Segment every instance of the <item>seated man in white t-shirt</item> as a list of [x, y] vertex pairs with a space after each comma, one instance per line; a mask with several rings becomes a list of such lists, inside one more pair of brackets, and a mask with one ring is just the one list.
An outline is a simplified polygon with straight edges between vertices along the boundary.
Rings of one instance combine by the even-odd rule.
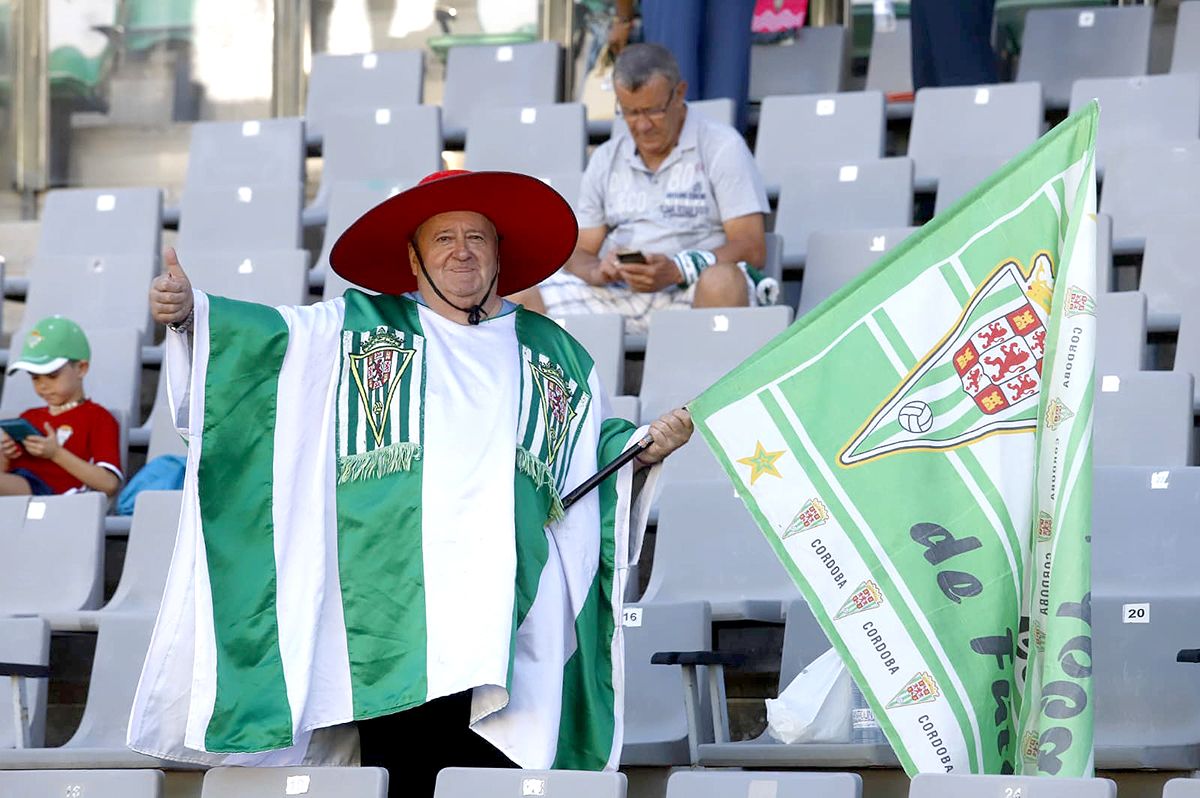
[[583, 179], [577, 213], [580, 229], [577, 247], [563, 270], [513, 299], [553, 317], [592, 312], [618, 312], [626, 317], [626, 332], [644, 332], [649, 315], [653, 310], [698, 307], [724, 307], [760, 304], [770, 293], [765, 284], [757, 289], [766, 257], [764, 218], [769, 209], [763, 182], [747, 145], [735, 129], [690, 112], [683, 99], [687, 87], [670, 52], [657, 44], [637, 44], [624, 49], [614, 67], [614, 86], [620, 113], [628, 129], [595, 150]]

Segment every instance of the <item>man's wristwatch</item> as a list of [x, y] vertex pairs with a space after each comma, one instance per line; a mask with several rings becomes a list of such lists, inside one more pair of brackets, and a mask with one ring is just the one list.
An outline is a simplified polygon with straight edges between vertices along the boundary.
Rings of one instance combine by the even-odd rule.
[[194, 319], [194, 306], [189, 312], [185, 319], [180, 322], [166, 324], [167, 328], [174, 332], [181, 333], [185, 333], [191, 330]]

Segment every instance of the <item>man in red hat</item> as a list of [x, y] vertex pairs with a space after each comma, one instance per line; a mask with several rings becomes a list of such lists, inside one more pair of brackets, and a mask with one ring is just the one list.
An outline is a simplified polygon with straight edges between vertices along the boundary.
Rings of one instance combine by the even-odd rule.
[[685, 410], [672, 411], [649, 426], [652, 446], [565, 512], [560, 498], [647, 433], [605, 413], [605, 395], [587, 351], [551, 321], [501, 298], [543, 280], [570, 256], [578, 233], [568, 203], [540, 181], [517, 173], [436, 173], [365, 214], [334, 245], [330, 265], [343, 277], [380, 295], [351, 290], [342, 298], [310, 306], [269, 308], [194, 292], [171, 250], [150, 292], [153, 316], [169, 326], [166, 367], [172, 412], [189, 445], [185, 494], [172, 570], [130, 721], [129, 742], [134, 749], [170, 759], [282, 764], [330, 756], [316, 745], [328, 727], [357, 721], [363, 763], [386, 766], [411, 795], [431, 794], [437, 771], [448, 764], [599, 769], [617, 766], [623, 737], [621, 603], [627, 565], [636, 561], [658, 462], [689, 439], [693, 427]]

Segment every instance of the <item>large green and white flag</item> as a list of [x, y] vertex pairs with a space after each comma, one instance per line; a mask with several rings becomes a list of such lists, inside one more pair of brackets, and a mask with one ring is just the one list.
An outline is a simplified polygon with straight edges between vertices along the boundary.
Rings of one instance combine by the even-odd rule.
[[177, 426], [190, 440], [177, 542], [157, 623], [131, 713], [128, 741], [134, 749], [163, 758], [212, 764], [287, 764], [331, 758], [311, 752], [321, 730], [421, 705], [442, 696], [472, 691], [471, 728], [524, 767], [616, 768], [622, 745], [623, 709], [622, 591], [629, 561], [636, 561], [657, 468], [635, 494], [630, 464], [564, 512], [560, 498], [639, 438], [631, 423], [604, 415], [602, 390], [588, 352], [549, 319], [517, 308], [472, 327], [445, 319], [412, 299], [351, 293], [313, 306], [272, 308], [196, 293], [194, 344], [173, 333], [166, 344], [169, 393]]
[[946, 213], [933, 220], [862, 276], [757, 353], [691, 404], [693, 416], [766, 536], [864, 691], [907, 772], [1015, 773], [1078, 776], [1092, 772], [1090, 581], [1091, 450], [1096, 287], [1094, 142], [1099, 109], [1094, 103], [1064, 122]]

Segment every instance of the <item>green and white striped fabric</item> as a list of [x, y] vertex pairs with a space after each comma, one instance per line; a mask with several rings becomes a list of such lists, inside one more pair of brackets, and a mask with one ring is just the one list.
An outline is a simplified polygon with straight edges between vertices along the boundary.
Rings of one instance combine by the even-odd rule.
[[1064, 122], [946, 213], [936, 218], [871, 269], [717, 383], [691, 405], [693, 416], [766, 536], [858, 681], [906, 771], [1088, 775], [1092, 769], [1090, 574], [1091, 445], [1096, 282], [1094, 141], [1099, 109], [1094, 103]]
[[[179, 535], [158, 621], [133, 707], [128, 740], [134, 750], [181, 761], [286, 764], [303, 760], [312, 731], [416, 706], [437, 697], [472, 689], [472, 728], [524, 767], [614, 768], [621, 750], [623, 675], [621, 600], [627, 564], [637, 558], [648, 502], [633, 502], [632, 466], [624, 469], [563, 514], [560, 498], [637, 439], [631, 423], [603, 417], [595, 398], [604, 396], [587, 352], [550, 320], [517, 308], [473, 327], [452, 323], [407, 297], [371, 297], [358, 292], [315, 306], [270, 308], [196, 293], [194, 352], [182, 335], [169, 336], [167, 365], [172, 409], [190, 445]], [[653, 472], [639, 495], [652, 495]]]

